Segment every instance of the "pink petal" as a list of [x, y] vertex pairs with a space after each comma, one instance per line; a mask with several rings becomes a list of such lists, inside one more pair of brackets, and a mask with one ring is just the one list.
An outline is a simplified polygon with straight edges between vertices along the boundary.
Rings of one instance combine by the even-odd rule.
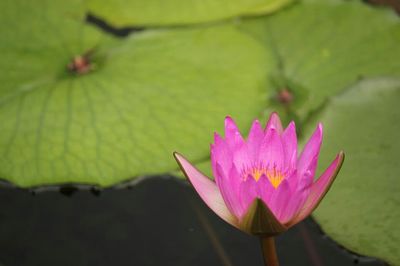
[[285, 214], [286, 207], [288, 204], [289, 198], [290, 200], [291, 193], [288, 182], [285, 180], [283, 180], [274, 193], [267, 205], [278, 219], [278, 220], [282, 222], [282, 218], [286, 213]]
[[282, 223], [286, 224], [287, 223], [291, 220], [298, 214], [300, 209], [301, 209], [309, 195], [310, 191], [310, 184], [312, 181], [307, 179], [303, 179], [298, 183], [296, 188], [292, 189], [291, 185], [291, 196], [286, 207], [285, 212], [280, 218], [281, 218]]
[[292, 220], [304, 203], [304, 198], [307, 198], [307, 194], [306, 196], [305, 193], [299, 191], [297, 192], [293, 192], [289, 200], [284, 213], [280, 218], [282, 223], [286, 224], [291, 220]]
[[294, 218], [298, 214], [300, 210], [304, 205], [310, 193], [312, 182], [313, 184], [313, 178], [306, 175], [304, 176], [288, 179], [289, 184], [292, 192], [292, 196], [287, 206], [286, 215], [282, 219], [282, 223], [286, 223]]
[[287, 225], [290, 226], [296, 224], [304, 219], [311, 214], [314, 209], [316, 208], [331, 186], [339, 171], [341, 167], [344, 160], [344, 153], [340, 152], [335, 159], [316, 182], [312, 185], [310, 193], [305, 203], [299, 212]]
[[259, 196], [267, 206], [276, 190], [272, 185], [267, 176], [263, 174], [260, 178], [257, 183], [258, 187], [257, 186]]
[[263, 163], [264, 166], [268, 166], [270, 168], [275, 167], [279, 170], [283, 170], [284, 160], [284, 154], [283, 145], [280, 137], [276, 129], [270, 128], [267, 132], [260, 146], [259, 157], [259, 161]]
[[231, 117], [227, 116], [225, 119], [225, 138], [226, 142], [229, 146], [231, 149], [236, 146], [236, 145], [244, 142], [244, 140], [237, 127], [234, 121]]
[[239, 172], [241, 172], [252, 167], [254, 161], [251, 158], [248, 151], [247, 143], [243, 142], [243, 143], [236, 145], [234, 149], [233, 150], [233, 164], [235, 165]]
[[239, 199], [241, 203], [242, 209], [245, 211], [240, 215], [240, 219], [247, 211], [250, 206], [254, 200], [254, 199], [258, 197], [257, 188], [257, 182], [250, 176], [246, 178], [247, 179], [241, 181], [239, 189]]
[[249, 153], [252, 160], [254, 161], [259, 158], [257, 157], [259, 149], [260, 144], [264, 136], [264, 132], [258, 120], [255, 120], [253, 123], [248, 136], [247, 141]]
[[232, 165], [232, 157], [231, 152], [228, 146], [224, 140], [216, 133], [214, 133], [214, 144], [211, 145], [211, 161], [213, 173], [214, 176], [216, 181], [218, 182], [219, 178], [217, 173], [216, 168], [217, 163], [221, 165], [222, 169], [224, 170], [224, 174], [228, 174], [230, 169]]
[[220, 217], [227, 222], [233, 226], [237, 227], [237, 220], [233, 214], [229, 211], [216, 184], [203, 174], [186, 160], [183, 156], [175, 152], [174, 155], [175, 158], [183, 172], [188, 179], [199, 195], [208, 206], [212, 210]]
[[[245, 212], [241, 204], [239, 197], [239, 190], [241, 181], [238, 173], [236, 169], [233, 164], [228, 176], [223, 176], [223, 173], [218, 173], [221, 177], [220, 182], [217, 183], [222, 196], [227, 206], [231, 213], [233, 213], [235, 217], [239, 217]], [[221, 171], [220, 165], [217, 165], [217, 171]]]
[[282, 134], [283, 130], [282, 126], [281, 121], [277, 113], [275, 112], [274, 112], [271, 114], [266, 126], [266, 132], [267, 130], [272, 128], [276, 129], [279, 135]]
[[284, 150], [285, 160], [285, 165], [287, 170], [287, 174], [289, 175], [296, 169], [297, 159], [297, 142], [296, 129], [294, 121], [292, 121], [284, 131], [282, 135], [282, 141]]
[[300, 176], [304, 175], [307, 171], [311, 171], [308, 175], [312, 178], [314, 177], [318, 159], [320, 149], [322, 141], [322, 137], [323, 133], [322, 124], [318, 124], [317, 128], [316, 129], [311, 137], [305, 146], [300, 157], [297, 165], [297, 169]]

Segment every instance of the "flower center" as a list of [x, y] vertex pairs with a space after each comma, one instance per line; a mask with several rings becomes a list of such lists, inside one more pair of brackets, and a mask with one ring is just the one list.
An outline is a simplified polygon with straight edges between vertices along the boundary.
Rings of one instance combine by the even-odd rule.
[[277, 170], [275, 169], [277, 168], [273, 168], [273, 170], [268, 170], [267, 172], [267, 176], [272, 185], [275, 189], [279, 186], [282, 181], [283, 181], [284, 177], [283, 173]]
[[244, 177], [246, 178], [250, 175], [256, 182], [260, 179], [262, 175], [265, 175], [268, 179], [274, 188], [276, 189], [284, 179], [284, 174], [280, 171], [275, 168], [275, 167], [271, 169], [267, 169], [263, 167], [259, 168], [260, 167], [257, 167], [253, 168], [249, 171], [245, 173]]

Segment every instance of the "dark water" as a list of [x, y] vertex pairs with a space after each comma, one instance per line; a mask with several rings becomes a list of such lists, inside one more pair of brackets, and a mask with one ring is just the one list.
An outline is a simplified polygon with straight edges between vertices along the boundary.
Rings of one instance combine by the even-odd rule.
[[[169, 177], [147, 179], [128, 189], [108, 189], [101, 192], [63, 190], [64, 194], [52, 191], [44, 192], [34, 195], [27, 191], [0, 187], [0, 266], [58, 266], [75, 265], [79, 266], [120, 265], [202, 265], [232, 265], [236, 266], [263, 265], [258, 239], [243, 233], [226, 224], [204, 206], [198, 197], [187, 184]], [[282, 266], [301, 265], [331, 266], [345, 265], [386, 265], [376, 260], [354, 255], [342, 249], [322, 234], [313, 220], [309, 219], [277, 238], [278, 252]]]

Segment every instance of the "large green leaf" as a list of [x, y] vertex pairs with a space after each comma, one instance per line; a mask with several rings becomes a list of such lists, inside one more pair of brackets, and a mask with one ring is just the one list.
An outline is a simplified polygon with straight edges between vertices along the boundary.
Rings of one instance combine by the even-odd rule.
[[0, 44], [1, 58], [0, 63], [1, 75], [0, 104], [3, 105], [5, 101], [23, 92], [53, 81], [59, 76], [63, 74], [67, 64], [71, 58], [89, 48], [93, 48], [99, 41], [101, 35], [91, 27], [83, 27], [82, 22], [84, 18], [84, 10], [79, 0], [63, 1], [53, 1], [5, 0], [0, 2], [0, 32], [1, 40]]
[[400, 255], [398, 247], [400, 246], [400, 211], [399, 207], [400, 197], [400, 170], [398, 159], [400, 152], [400, 142], [399, 138], [400, 126], [400, 110], [398, 106], [400, 99], [400, 79], [381, 78], [362, 82], [347, 92], [332, 99], [327, 106], [316, 118], [324, 123], [324, 140], [320, 162], [320, 168], [327, 166], [334, 153], [343, 148], [346, 153], [346, 159], [341, 171], [331, 190], [316, 211], [315, 216], [322, 227], [327, 233], [346, 247], [359, 253], [378, 257], [386, 260], [394, 265], [400, 265]]
[[131, 1], [121, 0], [87, 0], [87, 6], [91, 13], [104, 19], [115, 26], [147, 26], [176, 25], [201, 23], [231, 18], [236, 16], [245, 15], [260, 14], [272, 12], [294, 0], [198, 0], [135, 0]]
[[[358, 2], [320, 1], [310, 1], [289, 8], [270, 16], [246, 21], [239, 27], [274, 52], [279, 67], [269, 74], [268, 91], [288, 88], [294, 97], [294, 101], [280, 110], [288, 114], [285, 118], [297, 118], [301, 130], [307, 130], [301, 137], [308, 137], [317, 120], [322, 121], [325, 125], [325, 141], [322, 152], [321, 167], [326, 167], [340, 149], [346, 150], [347, 158], [342, 171], [332, 189], [316, 213], [316, 217], [326, 232], [339, 242], [352, 250], [366, 255], [379, 257], [400, 266], [398, 249], [400, 238], [400, 212], [398, 207], [400, 186], [398, 179], [400, 172], [396, 162], [400, 149], [400, 143], [397, 139], [400, 115], [397, 103], [400, 99], [400, 32], [399, 18], [389, 11], [373, 9]], [[267, 110], [279, 108], [279, 104], [274, 104], [275, 100], [271, 99], [272, 106], [267, 106]], [[361, 81], [368, 79], [347, 93], [348, 88]], [[210, 169], [206, 161], [199, 166]], [[331, 101], [328, 100], [335, 95], [339, 95]], [[385, 77], [397, 77], [390, 79]]]
[[[79, 5], [80, 1], [43, 1], [2, 1], [0, 9], [8, 11], [1, 18], [0, 36], [6, 36], [7, 43], [1, 42], [0, 53], [8, 60], [1, 60], [0, 95], [0, 119], [1, 123], [0, 146], [0, 177], [22, 186], [30, 186], [71, 182], [96, 184], [106, 186], [137, 176], [166, 172], [177, 168], [172, 156], [173, 150], [179, 150], [195, 161], [208, 157], [208, 147], [213, 131], [222, 127], [224, 115], [232, 114], [241, 125], [249, 125], [252, 118], [258, 115], [265, 104], [265, 73], [271, 66], [269, 56], [260, 44], [238, 30], [230, 24], [216, 26], [166, 30], [148, 30], [122, 40], [114, 40], [83, 24], [83, 7]], [[65, 69], [73, 55], [82, 54], [91, 50], [94, 71], [81, 75], [70, 73]]]
[[[397, 139], [400, 115], [397, 105], [400, 94], [400, 79], [389, 80], [377, 77], [387, 76], [400, 78], [400, 22], [393, 12], [386, 10], [374, 9], [357, 1], [308, 1], [267, 17], [250, 20], [241, 28], [273, 51], [280, 67], [270, 75], [270, 86], [278, 92], [287, 87], [293, 95], [293, 102], [279, 109], [299, 121], [300, 130], [307, 129], [303, 137], [309, 136], [310, 129], [314, 129], [316, 120], [322, 121], [325, 125], [325, 139], [320, 166], [324, 168], [340, 149], [346, 150], [347, 157], [344, 167], [327, 199], [323, 201], [316, 215], [324, 230], [340, 243], [357, 252], [382, 258], [394, 264], [400, 264], [398, 249], [400, 238], [400, 212], [398, 208], [400, 185], [398, 178], [400, 172], [396, 162], [396, 156], [400, 151], [400, 143]], [[361, 84], [350, 92], [341, 94], [362, 79], [375, 79]], [[335, 95], [340, 95], [330, 102], [329, 99]]]
[[287, 88], [295, 95], [289, 110], [302, 121], [313, 111], [321, 107], [328, 97], [340, 92], [361, 78], [372, 77], [383, 75], [400, 75], [400, 20], [394, 13], [388, 10], [375, 9], [358, 1], [310, 1], [294, 5], [270, 16], [248, 20], [241, 28], [274, 52], [276, 58], [279, 62], [279, 68], [269, 75], [272, 88], [276, 90]]
[[[269, 80], [265, 88], [269, 93], [269, 101], [265, 108], [263, 118], [267, 117], [271, 111], [278, 111], [286, 124], [290, 120], [296, 120], [299, 132], [302, 136], [302, 129], [314, 112], [323, 107], [329, 97], [340, 93], [360, 79], [390, 75], [400, 77], [400, 20], [392, 11], [376, 9], [356, 1], [341, 1], [331, 0], [319, 1], [310, 0], [294, 5], [272, 15], [245, 20], [237, 26], [245, 33], [257, 40], [274, 55], [276, 66], [272, 71], [265, 72]], [[277, 100], [279, 92], [286, 88], [293, 96], [293, 101], [288, 104], [283, 104]], [[209, 161], [205, 161], [198, 165], [206, 174], [211, 174]], [[247, 128], [242, 131], [246, 132]]]

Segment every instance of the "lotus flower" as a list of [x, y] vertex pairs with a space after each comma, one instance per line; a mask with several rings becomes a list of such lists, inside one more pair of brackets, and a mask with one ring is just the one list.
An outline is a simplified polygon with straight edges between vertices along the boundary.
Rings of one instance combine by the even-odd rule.
[[215, 178], [215, 183], [202, 173], [180, 154], [173, 153], [182, 170], [200, 196], [208, 206], [225, 221], [247, 233], [265, 236], [273, 236], [283, 232], [304, 219], [315, 209], [330, 187], [341, 167], [344, 157], [344, 153], [340, 152], [330, 165], [315, 182], [314, 178], [322, 140], [322, 124], [318, 125], [300, 155], [298, 157], [296, 129], [293, 120], [284, 130], [277, 114], [273, 113], [270, 117], [265, 129], [261, 127], [259, 121], [255, 120], [252, 125], [247, 140], [243, 139], [234, 121], [228, 116], [225, 120], [225, 140], [215, 132], [214, 142], [211, 146], [211, 158], [213, 174]]

